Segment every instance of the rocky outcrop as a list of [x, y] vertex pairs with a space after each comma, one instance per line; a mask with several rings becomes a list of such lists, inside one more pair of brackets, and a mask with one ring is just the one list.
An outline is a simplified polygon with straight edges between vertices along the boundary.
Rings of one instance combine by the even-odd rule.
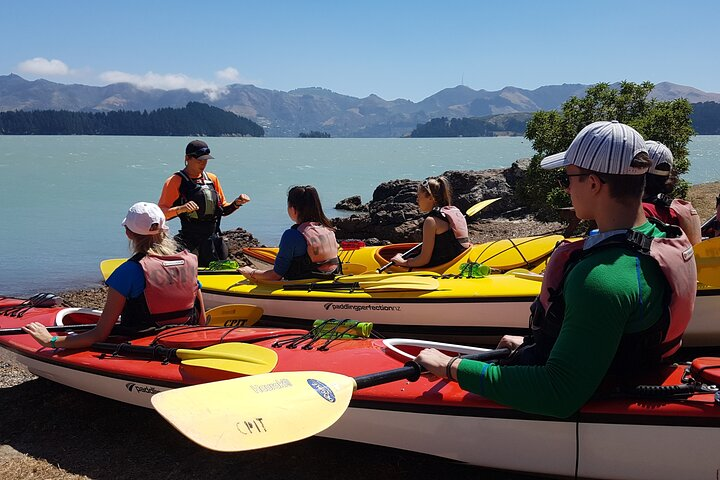
[[[420, 241], [422, 234], [420, 227], [424, 217], [417, 207], [416, 194], [419, 185], [419, 181], [403, 179], [385, 182], [376, 187], [371, 201], [366, 205], [367, 213], [358, 213], [345, 218], [334, 218], [338, 239], [364, 239], [369, 244]], [[525, 218], [529, 213], [515, 198], [514, 189], [518, 181], [523, 178], [530, 160], [524, 159], [515, 162], [508, 169], [494, 169], [479, 171], [448, 171], [442, 174], [448, 179], [454, 193], [454, 203], [461, 211], [465, 211], [473, 205], [485, 199], [497, 198], [501, 199], [468, 220], [470, 230], [483, 219], [502, 217], [507, 220]]]
[[257, 247], [264, 246], [249, 232], [241, 228], [236, 228], [236, 229], [223, 232], [223, 236], [227, 242], [229, 253], [229, 258], [237, 261], [241, 266], [249, 264], [242, 252], [242, 247]]
[[341, 210], [354, 211], [367, 211], [367, 206], [362, 204], [361, 196], [355, 195], [344, 199], [340, 201], [335, 205], [335, 209]]

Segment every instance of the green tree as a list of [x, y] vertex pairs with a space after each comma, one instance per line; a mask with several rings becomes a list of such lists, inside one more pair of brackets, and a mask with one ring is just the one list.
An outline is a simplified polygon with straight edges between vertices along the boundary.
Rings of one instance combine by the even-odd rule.
[[[663, 143], [672, 151], [675, 161], [674, 168], [679, 175], [688, 172], [689, 165], [687, 144], [694, 133], [690, 118], [692, 107], [685, 98], [671, 101], [660, 101], [647, 97], [655, 86], [650, 81], [639, 84], [631, 82], [622, 82], [617, 90], [606, 83], [600, 83], [587, 88], [584, 98], [572, 97], [563, 104], [560, 111], [540, 111], [535, 113], [528, 123], [525, 136], [530, 141], [536, 153], [532, 159], [525, 179], [518, 184], [517, 193], [521, 200], [537, 211], [540, 218], [557, 219], [557, 208], [570, 205], [569, 196], [556, 184], [557, 172], [540, 169], [539, 165], [542, 158], [548, 155], [566, 150], [578, 132], [589, 123], [605, 120], [616, 120], [634, 127], [646, 139]], [[684, 198], [689, 186], [685, 181], [679, 181], [675, 195]]]

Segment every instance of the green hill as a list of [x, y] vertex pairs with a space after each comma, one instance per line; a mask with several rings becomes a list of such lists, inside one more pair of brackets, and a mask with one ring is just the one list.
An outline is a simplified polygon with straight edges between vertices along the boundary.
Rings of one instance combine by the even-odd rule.
[[0, 112], [0, 134], [11, 135], [132, 135], [155, 136], [249, 136], [260, 137], [265, 135], [262, 127], [250, 120], [219, 108], [196, 102], [190, 102], [183, 108], [163, 108], [149, 112], [142, 111], [78, 112], [63, 110], [12, 111]]

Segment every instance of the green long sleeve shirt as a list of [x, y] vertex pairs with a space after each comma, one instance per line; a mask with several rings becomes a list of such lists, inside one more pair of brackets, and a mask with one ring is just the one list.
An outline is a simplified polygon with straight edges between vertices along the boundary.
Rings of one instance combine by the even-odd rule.
[[[620, 247], [602, 249], [579, 262], [569, 273], [563, 288], [565, 300], [564, 320], [557, 340], [545, 366], [501, 366], [463, 359], [458, 365], [458, 381], [462, 388], [521, 411], [564, 418], [571, 415], [590, 399], [602, 381], [612, 362], [623, 334], [645, 330], [659, 320], [664, 309], [663, 300], [667, 284], [658, 264], [647, 255], [634, 255], [626, 249]], [[648, 222], [634, 229], [651, 237], [665, 237], [664, 233]]]

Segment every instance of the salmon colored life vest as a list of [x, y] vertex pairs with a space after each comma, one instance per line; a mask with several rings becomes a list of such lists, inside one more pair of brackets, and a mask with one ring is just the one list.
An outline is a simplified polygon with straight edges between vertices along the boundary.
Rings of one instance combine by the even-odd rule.
[[468, 248], [472, 245], [469, 241], [467, 223], [464, 215], [454, 206], [445, 206], [440, 208], [440, 212], [448, 223], [453, 232], [455, 237], [464, 248]]
[[317, 222], [304, 222], [296, 228], [303, 236], [307, 243], [307, 253], [316, 271], [327, 273], [335, 271], [339, 262], [338, 257], [338, 244], [333, 230]]
[[134, 255], [130, 260], [139, 263], [143, 270], [146, 285], [143, 294], [133, 299], [128, 299], [122, 314], [121, 322], [122, 326], [139, 330], [173, 324], [192, 324], [197, 323], [195, 304], [198, 289], [197, 276], [197, 257], [185, 250], [174, 255], [162, 256], [139, 254]]
[[669, 298], [665, 299], [666, 308], [662, 318], [646, 331], [623, 335], [614, 360], [613, 370], [626, 369], [630, 366], [640, 368], [655, 365], [680, 349], [682, 336], [692, 316], [697, 288], [697, 272], [691, 244], [680, 228], [659, 223], [658, 227], [666, 231], [668, 238], [653, 238], [632, 230], [628, 230], [609, 237], [587, 249], [583, 249], [586, 240], [562, 243], [553, 253], [546, 268], [540, 294], [531, 307], [530, 336], [506, 364], [542, 365], [546, 362], [558, 336], [563, 322], [565, 304], [563, 296], [563, 284], [569, 272], [578, 262], [602, 249], [619, 246], [627, 249], [634, 254], [648, 255], [657, 262], [668, 283]]

